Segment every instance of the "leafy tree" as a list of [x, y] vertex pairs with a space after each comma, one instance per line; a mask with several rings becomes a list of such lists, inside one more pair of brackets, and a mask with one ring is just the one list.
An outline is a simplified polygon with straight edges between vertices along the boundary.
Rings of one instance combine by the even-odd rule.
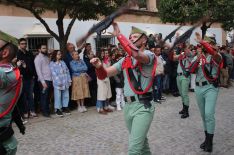
[[[127, 0], [113, 0], [109, 1], [105, 0], [0, 0], [1, 3], [3, 3], [16, 6], [27, 10], [31, 12], [35, 17], [37, 19], [43, 24], [47, 31], [49, 33], [59, 42], [60, 48], [61, 51], [65, 51], [66, 47], [66, 43], [67, 43], [70, 32], [76, 20], [76, 19], [81, 20], [97, 19], [101, 16], [105, 16], [108, 15], [116, 9], [124, 2]], [[42, 15], [48, 10], [53, 11], [57, 16], [56, 24], [58, 29], [58, 34], [55, 33], [49, 26], [43, 18]], [[66, 30], [64, 28], [64, 24], [63, 19], [68, 16], [71, 19], [69, 24]]]
[[202, 31], [202, 36], [204, 37], [208, 28], [214, 23], [217, 22], [221, 23], [223, 28], [226, 30], [230, 30], [233, 29], [234, 21], [234, 1], [230, 0], [161, 0], [159, 6], [159, 12], [161, 20], [165, 23], [168, 22], [179, 24], [189, 23], [193, 23], [192, 24], [196, 22], [200, 19], [205, 16], [209, 16], [209, 20], [202, 23], [201, 29]]

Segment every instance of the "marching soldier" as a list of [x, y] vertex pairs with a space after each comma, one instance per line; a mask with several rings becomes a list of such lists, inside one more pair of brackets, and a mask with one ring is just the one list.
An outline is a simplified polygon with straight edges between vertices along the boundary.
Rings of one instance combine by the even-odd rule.
[[179, 63], [177, 69], [177, 76], [176, 81], [177, 79], [177, 84], [182, 101], [183, 108], [182, 109], [179, 113], [180, 114], [182, 119], [189, 117], [189, 110], [188, 112], [189, 106], [189, 98], [188, 94], [190, 79], [189, 66], [191, 63], [191, 55], [192, 57], [190, 50], [187, 48], [185, 43], [182, 43], [178, 45], [178, 49], [177, 47], [175, 54], [174, 52], [174, 60], [178, 60]]
[[17, 141], [14, 136], [14, 132], [11, 126], [12, 120], [14, 120], [19, 128], [21, 133], [24, 134], [25, 128], [22, 123], [21, 117], [14, 113], [13, 112], [14, 107], [20, 95], [21, 90], [22, 82], [18, 68], [14, 68], [11, 64], [11, 61], [16, 57], [17, 47], [13, 43], [17, 44], [17, 43], [16, 39], [1, 32], [0, 35], [0, 154], [3, 155], [15, 155], [17, 150]]
[[197, 103], [202, 117], [205, 134], [205, 140], [200, 146], [200, 148], [204, 150], [206, 152], [212, 152], [213, 146], [213, 139], [215, 128], [215, 110], [217, 98], [219, 90], [218, 85], [218, 78], [220, 70], [222, 66], [222, 57], [215, 49], [215, 40], [211, 38], [207, 37], [205, 37], [207, 41], [202, 40], [202, 39], [199, 33], [196, 33], [196, 41], [203, 46], [203, 49], [199, 48], [198, 49], [198, 54], [190, 68], [190, 72], [195, 73], [196, 73], [196, 84], [195, 91]]
[[149, 129], [154, 115], [155, 107], [151, 104], [152, 98], [152, 87], [153, 77], [155, 73], [156, 67], [155, 57], [153, 53], [144, 49], [147, 41], [147, 37], [145, 32], [137, 28], [133, 27], [132, 31], [129, 37], [129, 40], [122, 35], [117, 24], [113, 23], [114, 32], [112, 34], [117, 37], [124, 50], [127, 54], [127, 56], [121, 59], [116, 63], [112, 66], [105, 69], [98, 58], [94, 58], [90, 61], [96, 68], [96, 74], [99, 79], [103, 79], [107, 77], [113, 76], [122, 71], [123, 71], [124, 75], [124, 94], [126, 103], [124, 107], [124, 116], [126, 124], [130, 134], [129, 139], [129, 145], [128, 154], [133, 155], [140, 154], [149, 155], [151, 154], [148, 142], [147, 135]]

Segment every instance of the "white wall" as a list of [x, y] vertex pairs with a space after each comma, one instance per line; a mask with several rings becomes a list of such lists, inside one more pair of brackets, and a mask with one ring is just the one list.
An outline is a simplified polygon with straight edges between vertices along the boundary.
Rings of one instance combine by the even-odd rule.
[[[34, 24], [39, 22], [38, 20], [32, 17], [18, 17], [4, 16], [0, 16], [0, 30], [1, 30], [10, 34], [18, 38], [23, 37], [26, 33], [27, 31], [31, 29]], [[176, 28], [178, 26], [172, 25], [153, 24], [137, 23], [119, 22], [119, 24], [121, 31], [124, 35], [128, 36], [131, 30], [131, 26], [135, 26], [144, 30], [147, 31], [158, 33], [162, 33], [164, 37]], [[69, 38], [69, 42], [75, 43], [76, 40], [83, 35], [89, 30], [89, 28], [93, 26], [93, 24], [97, 23], [98, 21], [91, 20], [89, 21], [76, 21], [71, 31]], [[211, 28], [207, 31], [216, 35], [216, 39], [218, 44], [222, 45], [222, 32], [221, 28]], [[51, 29], [57, 33], [56, 19], [46, 18], [46, 22], [47, 22]], [[94, 38], [96, 34], [94, 34], [86, 41], [91, 43], [94, 50], [95, 46]], [[197, 28], [193, 33], [191, 37], [190, 42], [195, 45], [194, 36], [194, 32], [201, 32], [199, 28]], [[66, 29], [68, 24], [70, 20], [66, 19], [64, 21], [64, 28]], [[185, 26], [181, 28], [184, 32], [185, 31], [190, 27], [186, 26]], [[59, 45], [55, 40], [55, 49], [58, 49]], [[107, 31], [111, 32], [113, 27], [109, 27]]]

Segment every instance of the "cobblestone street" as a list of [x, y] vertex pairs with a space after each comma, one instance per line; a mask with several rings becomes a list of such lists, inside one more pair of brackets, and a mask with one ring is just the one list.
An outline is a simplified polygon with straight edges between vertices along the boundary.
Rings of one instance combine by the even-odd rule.
[[[128, 133], [124, 123], [123, 115], [123, 111], [116, 111], [107, 115], [101, 115], [96, 112], [94, 107], [90, 107], [86, 113], [79, 113], [73, 110], [72, 115], [61, 118], [55, 117], [48, 119], [40, 116], [40, 118], [30, 119], [28, 124], [26, 124], [26, 133], [23, 137], [19, 132], [18, 129], [15, 129], [16, 136], [19, 142], [17, 155], [123, 155], [127, 154], [128, 142]], [[181, 108], [181, 101], [180, 97], [167, 96], [167, 101], [162, 104], [157, 104], [154, 118], [149, 133], [149, 142], [153, 155], [206, 155], [199, 147], [204, 139], [204, 134], [200, 114], [195, 99], [195, 94], [190, 92], [190, 118], [182, 120], [178, 113]], [[234, 88], [224, 89], [221, 87], [216, 109], [216, 129], [214, 139], [214, 148], [212, 154], [217, 155], [234, 155], [234, 89]]]

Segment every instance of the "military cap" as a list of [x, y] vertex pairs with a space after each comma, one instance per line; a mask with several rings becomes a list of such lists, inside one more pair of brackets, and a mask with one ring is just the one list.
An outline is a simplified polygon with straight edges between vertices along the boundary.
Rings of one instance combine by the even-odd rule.
[[147, 32], [136, 27], [132, 26], [132, 29], [131, 34], [138, 33], [142, 34], [146, 34], [147, 36]]
[[2, 40], [6, 42], [11, 43], [17, 46], [18, 44], [18, 39], [2, 31], [0, 31], [0, 40]]

